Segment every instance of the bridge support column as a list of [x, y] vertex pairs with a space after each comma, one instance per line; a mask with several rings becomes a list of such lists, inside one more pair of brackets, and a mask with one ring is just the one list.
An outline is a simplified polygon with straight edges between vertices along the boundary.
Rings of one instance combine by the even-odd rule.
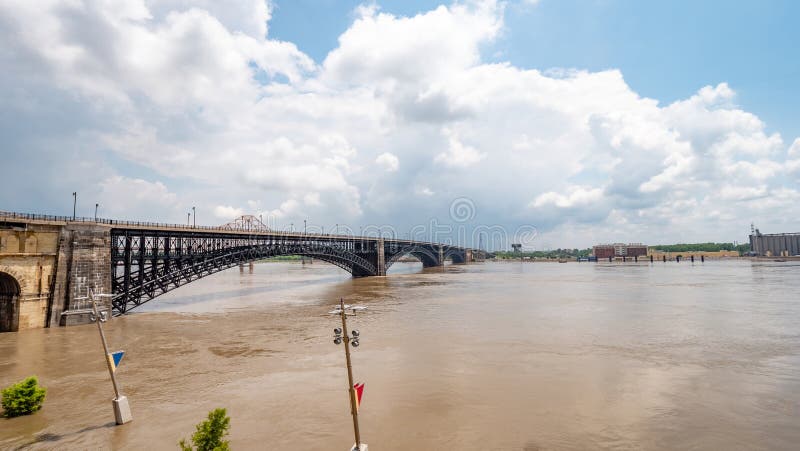
[[473, 254], [471, 249], [467, 249], [466, 251], [465, 249], [465, 263], [470, 263], [474, 261], [473, 258]]
[[[69, 325], [86, 324], [90, 322], [91, 306], [89, 302], [76, 299], [87, 296], [90, 287], [98, 294], [111, 294], [111, 243], [110, 228], [91, 224], [68, 224], [61, 229], [58, 251], [57, 265], [50, 310], [50, 324], [65, 326]], [[110, 319], [110, 300], [106, 298], [102, 300], [102, 310], [107, 310]]]
[[376, 243], [377, 249], [376, 247], [377, 260], [376, 264], [377, 272], [377, 276], [386, 276], [386, 267], [384, 238], [379, 238]]
[[438, 258], [439, 266], [444, 266], [445, 263], [444, 250], [442, 246], [438, 246]]

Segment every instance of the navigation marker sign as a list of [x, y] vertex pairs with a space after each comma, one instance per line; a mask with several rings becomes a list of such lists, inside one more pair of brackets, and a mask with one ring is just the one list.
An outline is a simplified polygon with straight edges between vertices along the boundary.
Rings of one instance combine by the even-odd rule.
[[358, 411], [360, 407], [361, 401], [363, 394], [364, 387], [365, 383], [357, 383], [353, 385], [356, 392], [356, 410]]
[[118, 352], [111, 353], [107, 355], [112, 371], [116, 371], [117, 368], [124, 355], [124, 351], [116, 351]]

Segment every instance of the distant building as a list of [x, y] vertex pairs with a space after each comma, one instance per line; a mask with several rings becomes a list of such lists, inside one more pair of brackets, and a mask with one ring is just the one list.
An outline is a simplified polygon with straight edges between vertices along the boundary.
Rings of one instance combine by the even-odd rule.
[[791, 233], [763, 234], [756, 228], [750, 236], [750, 247], [752, 252], [757, 255], [764, 256], [795, 256], [800, 255], [800, 233]]
[[614, 258], [619, 257], [638, 257], [647, 255], [647, 246], [640, 243], [632, 243], [628, 244], [620, 243], [615, 243], [613, 244], [607, 244], [595, 245], [593, 248], [593, 255], [599, 259], [606, 259], [610, 257]]
[[699, 258], [703, 257], [707, 259], [714, 259], [735, 257], [739, 257], [739, 252], [732, 250], [710, 251], [685, 251], [681, 252], [673, 251], [665, 251], [649, 248], [648, 251], [648, 256], [652, 256], [656, 260], [661, 260], [665, 258], [668, 260], [673, 260], [677, 257], [680, 257], [684, 259], [688, 259], [692, 257]]
[[519, 253], [521, 249], [522, 245], [521, 243], [513, 243], [511, 245], [514, 253]]

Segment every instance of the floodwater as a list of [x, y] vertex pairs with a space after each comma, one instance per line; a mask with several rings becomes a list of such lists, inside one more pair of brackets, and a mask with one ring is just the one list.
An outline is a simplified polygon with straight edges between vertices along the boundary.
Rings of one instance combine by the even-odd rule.
[[372, 450], [721, 449], [799, 449], [800, 426], [800, 265], [712, 260], [704, 264], [484, 263], [423, 270], [419, 264], [397, 263], [389, 277], [354, 279], [338, 268], [324, 264], [266, 263], [220, 273], [179, 289], [142, 307], [140, 312], [105, 323], [112, 350], [127, 351], [117, 373], [123, 393], [129, 396], [134, 422], [113, 426], [112, 391], [95, 325], [0, 334], [0, 385], [4, 386], [34, 373], [49, 390], [44, 408], [33, 416], [0, 420], [0, 449], [173, 449], [213, 407], [226, 407], [231, 418], [231, 449], [346, 450], [353, 442], [343, 347], [331, 343], [337, 318], [327, 314], [339, 297], [369, 307], [348, 324], [361, 330], [361, 346], [352, 352], [355, 379], [367, 383], [360, 412], [362, 437]]

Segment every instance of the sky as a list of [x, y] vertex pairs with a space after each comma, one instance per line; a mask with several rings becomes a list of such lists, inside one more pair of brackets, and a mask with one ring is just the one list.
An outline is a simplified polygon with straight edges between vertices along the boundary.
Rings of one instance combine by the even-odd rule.
[[70, 215], [75, 191], [78, 216], [93, 216], [96, 203], [101, 217], [181, 223], [195, 206], [198, 224], [218, 226], [244, 214], [260, 215], [271, 228], [301, 230], [304, 219], [312, 231], [395, 234], [498, 249], [520, 241], [527, 249], [580, 248], [603, 242], [663, 243], [747, 240], [751, 222], [766, 232], [800, 232], [800, 142], [798, 28], [791, 22], [800, 12], [797, 1], [734, 2], [646, 2], [614, 0], [405, 1], [283, 0], [133, 0], [11, 1], [0, 2], [0, 210]]

